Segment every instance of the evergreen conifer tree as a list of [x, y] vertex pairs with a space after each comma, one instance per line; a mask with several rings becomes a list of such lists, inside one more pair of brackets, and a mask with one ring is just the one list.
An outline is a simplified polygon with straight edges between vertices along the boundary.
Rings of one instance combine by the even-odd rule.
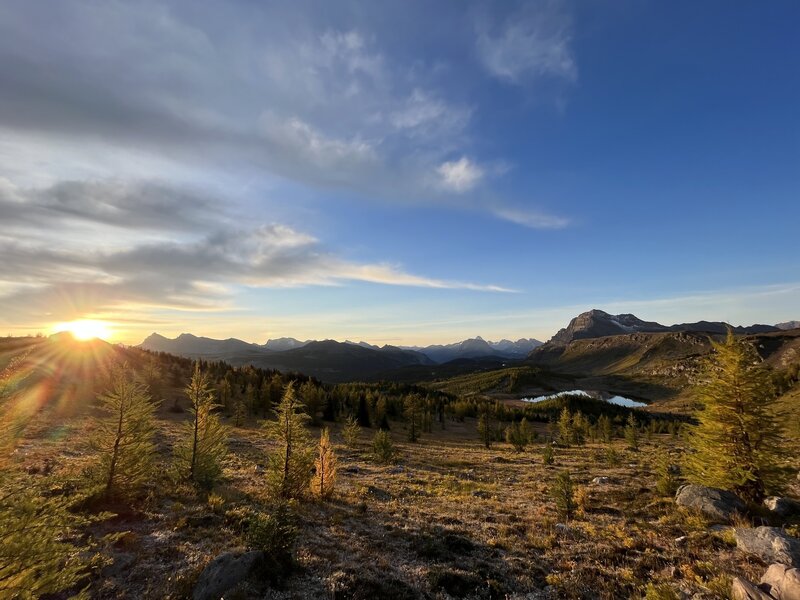
[[633, 413], [631, 412], [628, 417], [624, 430], [624, 435], [628, 448], [634, 450], [638, 449], [639, 434], [638, 429], [638, 424]]
[[486, 406], [481, 410], [477, 426], [479, 436], [481, 441], [488, 450], [490, 448], [494, 437], [494, 432], [492, 426], [490, 407]]
[[704, 408], [696, 415], [699, 423], [690, 433], [690, 441], [693, 451], [688, 458], [688, 470], [691, 479], [703, 484], [730, 490], [749, 500], [760, 501], [767, 493], [779, 493], [785, 484], [787, 473], [783, 466], [784, 443], [781, 424], [773, 406], [774, 393], [770, 374], [762, 367], [759, 355], [750, 343], [736, 338], [730, 330], [723, 343], [713, 342], [714, 353], [706, 363], [702, 376], [703, 382], [696, 390], [698, 400]]
[[266, 422], [264, 426], [269, 437], [278, 442], [278, 447], [275, 453], [271, 456], [268, 474], [269, 483], [276, 494], [285, 499], [299, 498], [308, 487], [313, 463], [313, 449], [306, 426], [310, 419], [302, 402], [299, 398], [292, 382], [287, 385], [282, 400], [275, 410], [276, 420]]
[[110, 389], [98, 396], [103, 415], [95, 420], [95, 428], [89, 440], [89, 446], [97, 455], [98, 462], [97, 467], [106, 497], [134, 494], [151, 475], [155, 453], [154, 437], [155, 433], [154, 416], [157, 404], [153, 403], [143, 384], [135, 380], [128, 366], [124, 365], [115, 369], [111, 380]]
[[77, 585], [84, 577], [93, 560], [87, 549], [76, 546], [75, 531], [88, 524], [88, 519], [69, 511], [74, 498], [45, 495], [45, 490], [31, 484], [30, 478], [14, 476], [6, 463], [8, 452], [14, 443], [17, 430], [12, 418], [16, 392], [30, 371], [25, 365], [26, 354], [14, 357], [0, 372], [0, 598], [37, 598], [52, 594], [59, 594]]
[[191, 380], [185, 391], [190, 403], [191, 420], [185, 423], [184, 438], [175, 450], [179, 470], [183, 476], [201, 488], [211, 489], [222, 473], [222, 462], [227, 452], [228, 428], [221, 423], [219, 417], [214, 411], [221, 406], [214, 402], [214, 395], [208, 374], [200, 370], [200, 366], [197, 362]]
[[411, 394], [404, 399], [404, 415], [407, 421], [408, 429], [408, 440], [415, 443], [419, 438], [421, 433], [423, 421], [423, 402], [418, 394]]

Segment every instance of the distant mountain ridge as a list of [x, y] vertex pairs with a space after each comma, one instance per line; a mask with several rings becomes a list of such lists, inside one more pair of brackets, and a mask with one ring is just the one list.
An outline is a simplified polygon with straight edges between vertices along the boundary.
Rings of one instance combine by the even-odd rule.
[[[167, 338], [157, 333], [153, 333], [140, 344], [141, 348], [153, 351], [162, 351], [189, 357], [225, 360], [235, 360], [239, 354], [281, 353], [300, 349], [319, 341], [314, 340], [303, 341], [290, 337], [270, 339], [263, 345], [245, 342], [234, 338], [220, 340], [184, 333], [173, 339]], [[379, 352], [390, 350], [407, 351], [424, 355], [431, 363], [443, 363], [458, 359], [490, 357], [508, 359], [522, 359], [543, 342], [532, 338], [521, 338], [516, 341], [503, 339], [498, 342], [487, 341], [478, 336], [463, 341], [445, 345], [395, 347], [388, 345], [381, 347], [362, 341], [357, 342], [349, 340], [334, 343], [358, 347]]]
[[524, 358], [535, 348], [542, 345], [541, 341], [531, 338], [521, 338], [515, 342], [510, 340], [504, 339], [497, 342], [487, 341], [478, 335], [477, 337], [446, 345], [433, 345], [424, 347], [414, 346], [406, 348], [421, 352], [437, 363], [444, 363], [463, 358], [498, 357], [498, 358], [519, 359]]
[[703, 321], [666, 326], [656, 322], [645, 321], [631, 314], [612, 315], [597, 308], [583, 313], [572, 319], [567, 327], [560, 330], [549, 340], [548, 344], [566, 345], [575, 340], [597, 338], [618, 335], [637, 333], [691, 332], [721, 334], [726, 332], [729, 327], [737, 334], [753, 334], [774, 332], [780, 329], [776, 326], [758, 324], [747, 326], [731, 326], [723, 322], [715, 322]]

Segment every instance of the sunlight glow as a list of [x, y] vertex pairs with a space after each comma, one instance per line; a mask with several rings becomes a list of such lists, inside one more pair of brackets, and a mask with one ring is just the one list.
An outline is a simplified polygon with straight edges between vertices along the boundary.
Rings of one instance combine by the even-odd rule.
[[96, 338], [107, 340], [112, 336], [112, 330], [109, 322], [94, 320], [83, 319], [59, 324], [54, 328], [54, 332], [69, 332], [78, 340], [84, 341]]

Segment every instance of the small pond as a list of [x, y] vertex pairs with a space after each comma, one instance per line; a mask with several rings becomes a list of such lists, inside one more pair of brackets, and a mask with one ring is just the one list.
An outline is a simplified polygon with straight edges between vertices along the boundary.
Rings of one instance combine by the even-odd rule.
[[522, 398], [521, 401], [531, 403], [536, 403], [552, 399], [568, 396], [581, 396], [603, 400], [610, 403], [631, 408], [639, 408], [647, 406], [648, 404], [611, 393], [598, 391], [573, 390], [530, 398]]

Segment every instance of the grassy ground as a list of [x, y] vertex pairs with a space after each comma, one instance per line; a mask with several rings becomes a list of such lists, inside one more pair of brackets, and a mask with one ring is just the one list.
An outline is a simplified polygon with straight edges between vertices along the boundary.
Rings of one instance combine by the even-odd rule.
[[[679, 452], [679, 441], [657, 435], [637, 451], [627, 450], [620, 439], [609, 446], [599, 444], [556, 450], [555, 465], [543, 465], [541, 442], [518, 454], [504, 443], [485, 450], [478, 442], [473, 420], [425, 434], [419, 443], [406, 443], [402, 423], [393, 423], [392, 435], [399, 453], [395, 463], [376, 464], [370, 453], [371, 430], [363, 430], [357, 449], [344, 449], [336, 426], [332, 434], [339, 453], [339, 477], [336, 497], [329, 503], [302, 502], [298, 505], [300, 532], [296, 549], [296, 568], [270, 590], [240, 589], [238, 598], [451, 598], [620, 598], [639, 597], [647, 583], [657, 582], [723, 599], [732, 574], [758, 579], [764, 566], [735, 552], [729, 530], [712, 532], [700, 517], [678, 512], [671, 500], [655, 493], [657, 456]], [[244, 427], [233, 429], [223, 483], [216, 488], [210, 500], [173, 481], [164, 468], [140, 508], [117, 507], [118, 515], [96, 527], [95, 534], [128, 531], [107, 553], [110, 563], [91, 583], [94, 598], [187, 598], [203, 566], [220, 552], [247, 546], [234, 516], [244, 507], [265, 505], [269, 499], [263, 476], [270, 445], [255, 420]], [[91, 427], [91, 421], [80, 415], [63, 422], [45, 422], [27, 431], [13, 458], [22, 477], [45, 478], [50, 471], [62, 480], [77, 477], [92, 461], [81, 445]], [[558, 515], [549, 491], [558, 472], [568, 469], [577, 488], [578, 512], [568, 523]], [[160, 414], [159, 449], [167, 461], [185, 415], [170, 413], [165, 407]], [[607, 484], [591, 484], [596, 476], [610, 477]]]

